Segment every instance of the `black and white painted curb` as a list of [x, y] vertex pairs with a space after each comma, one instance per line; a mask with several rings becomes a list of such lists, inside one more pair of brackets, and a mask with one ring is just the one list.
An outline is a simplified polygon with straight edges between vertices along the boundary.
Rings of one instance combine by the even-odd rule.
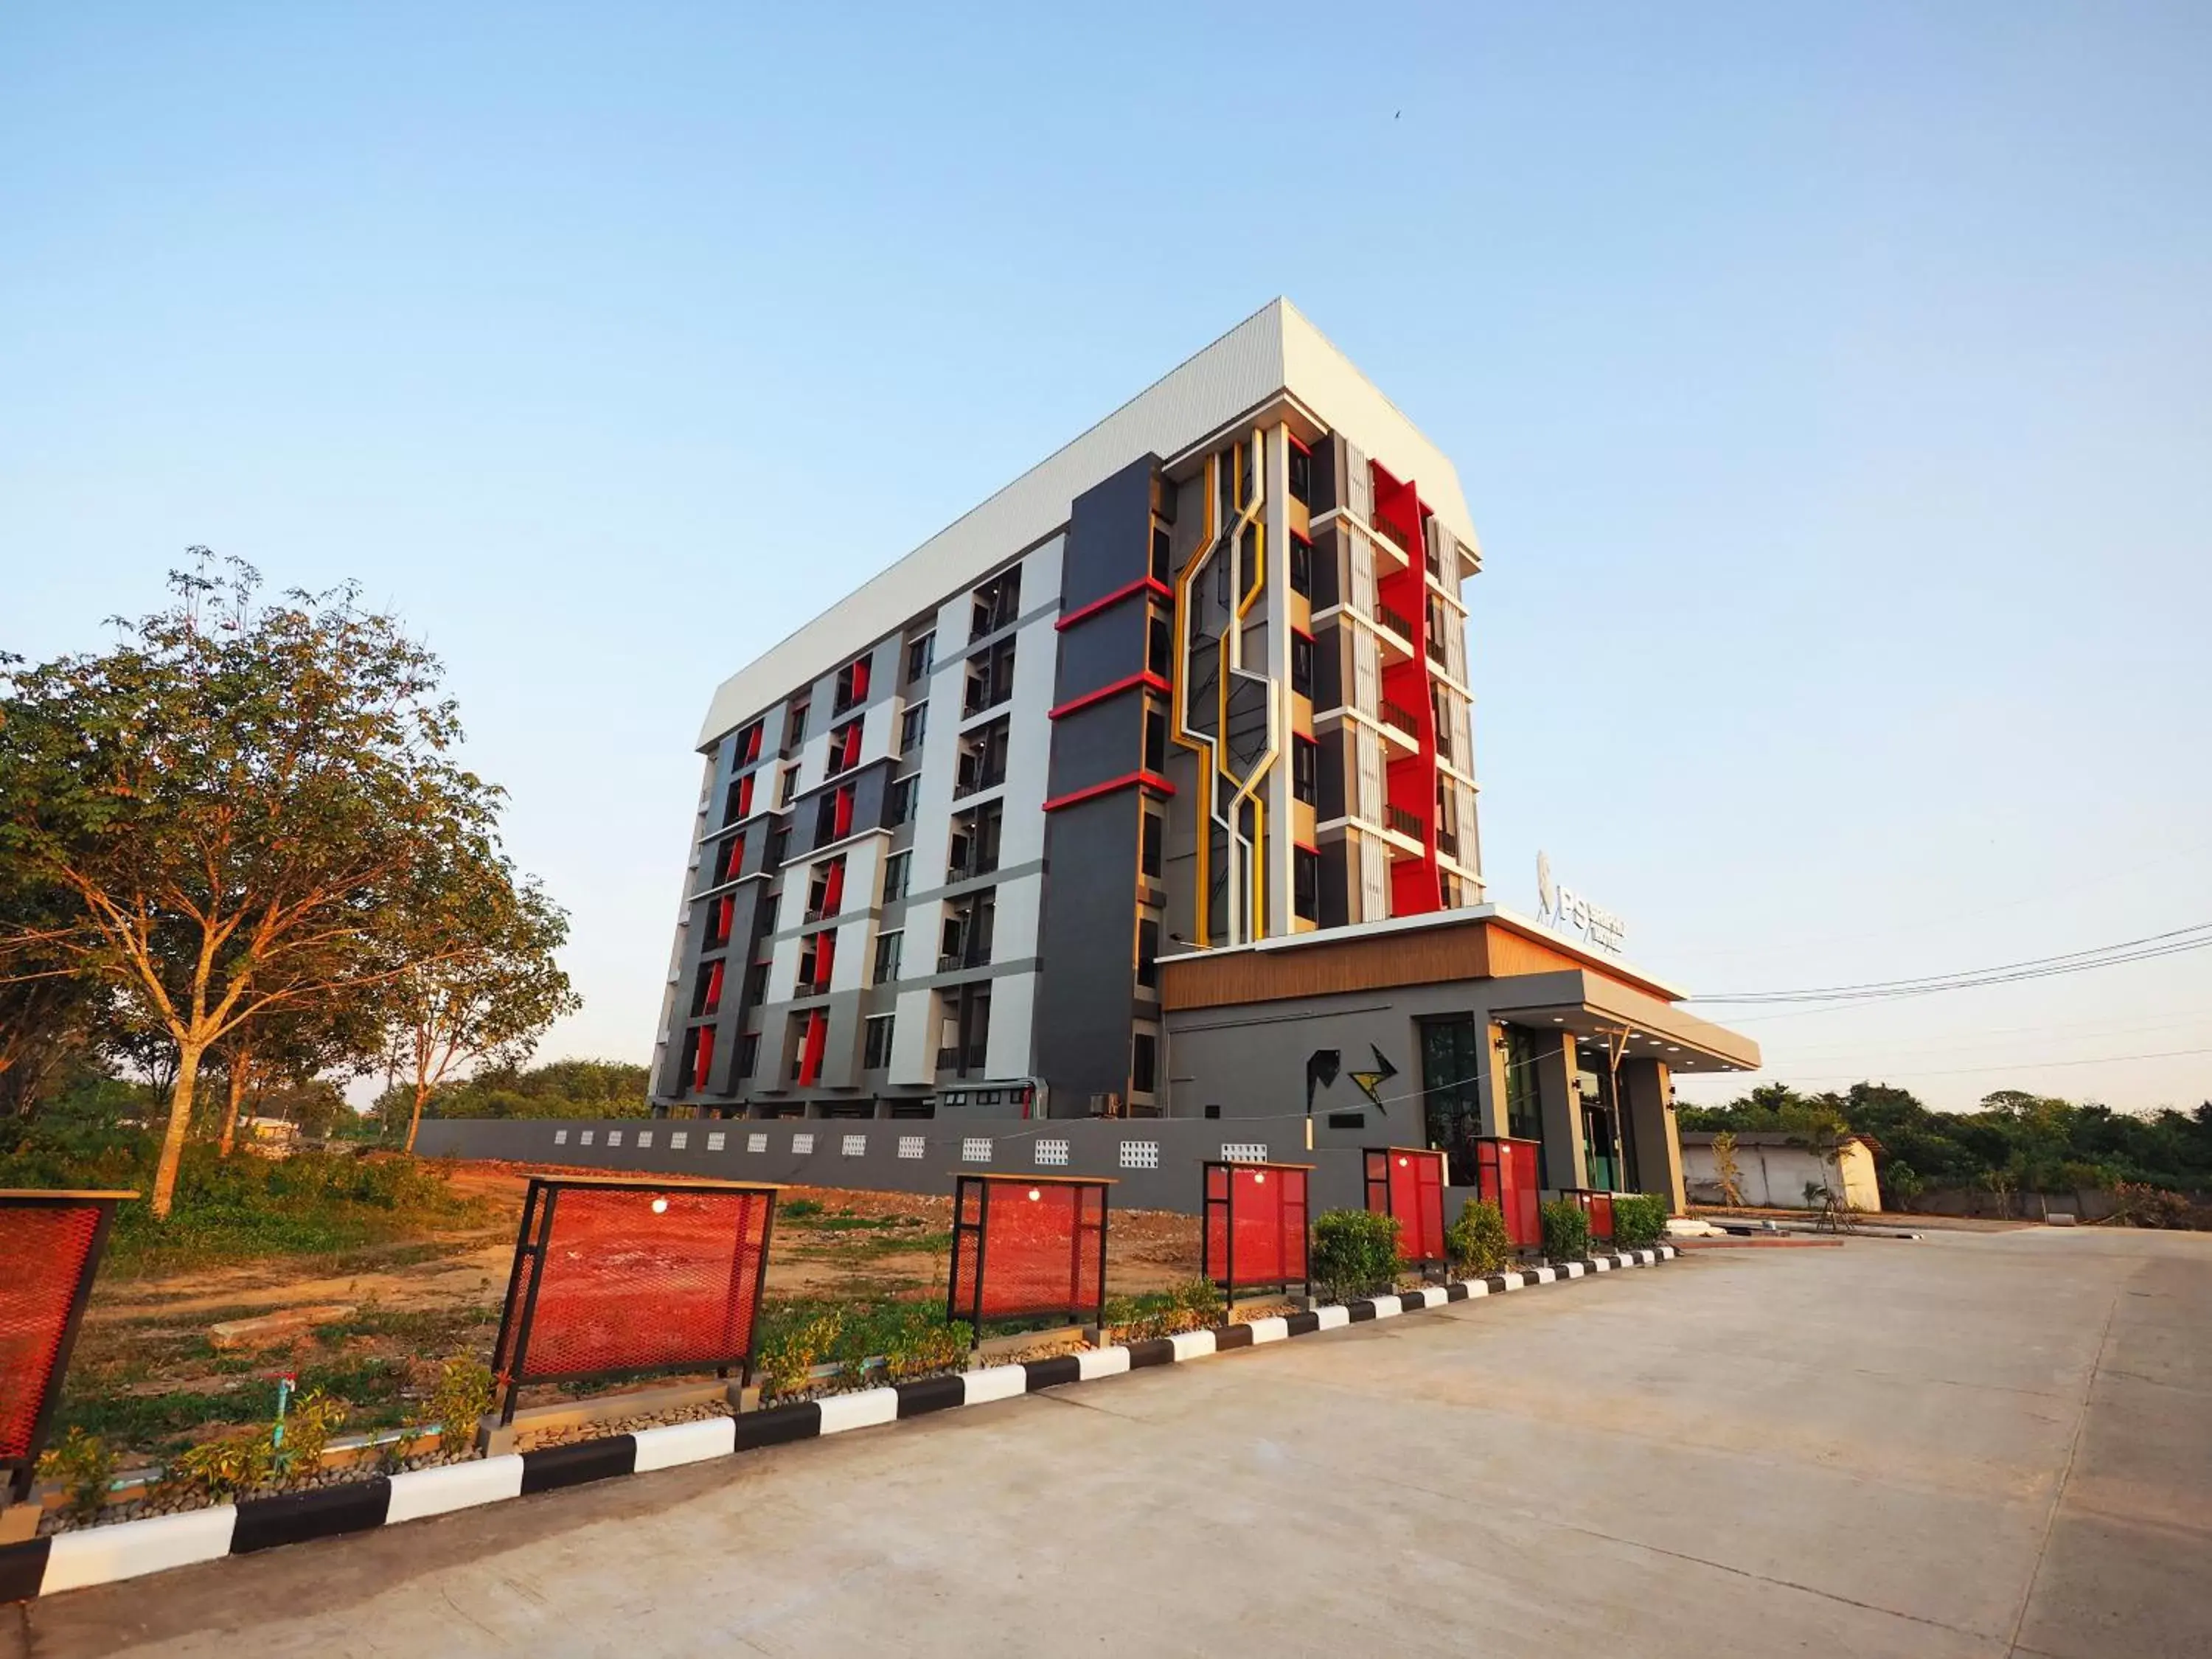
[[720, 1417], [176, 1514], [85, 1528], [0, 1547], [0, 1603], [50, 1595], [281, 1545], [356, 1532], [580, 1484], [696, 1462], [1204, 1357], [1483, 1297], [1673, 1259], [1678, 1251], [1665, 1245], [1541, 1267], [1150, 1340], [879, 1387], [732, 1417]]

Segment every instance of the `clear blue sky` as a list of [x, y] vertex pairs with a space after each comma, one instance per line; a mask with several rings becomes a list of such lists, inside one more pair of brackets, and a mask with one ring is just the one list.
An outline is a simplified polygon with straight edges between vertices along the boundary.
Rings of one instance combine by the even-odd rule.
[[[1495, 898], [1532, 910], [1534, 852], [1628, 921], [1634, 959], [1705, 991], [1824, 984], [2030, 957], [2210, 919], [2212, 518], [2212, 9], [2003, 4], [1646, 6], [1012, 8], [955, 26], [923, 8], [426, 7], [15, 6], [0, 38], [0, 647], [39, 656], [100, 643], [101, 617], [149, 609], [187, 542], [247, 556], [280, 586], [360, 578], [446, 654], [481, 768], [511, 788], [510, 846], [575, 912], [569, 967], [590, 1000], [546, 1053], [647, 1054], [675, 914], [700, 715], [716, 680], [1278, 293], [1288, 294], [1457, 461], [1488, 560], [1471, 591], [1485, 841]], [[1748, 1021], [1782, 1078], [1818, 1086], [1877, 1076], [1952, 1106], [2010, 1085], [2138, 1106], [2212, 1097], [2212, 1028], [2210, 954], [1854, 1013]]]

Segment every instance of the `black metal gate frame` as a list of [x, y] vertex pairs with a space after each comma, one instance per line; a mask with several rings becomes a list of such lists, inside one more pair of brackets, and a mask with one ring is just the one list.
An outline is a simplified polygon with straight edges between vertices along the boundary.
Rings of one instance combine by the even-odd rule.
[[[1034, 1187], [1097, 1188], [1101, 1194], [1097, 1225], [1097, 1298], [1095, 1307], [1041, 1308], [1015, 1317], [1063, 1317], [1072, 1321], [1088, 1312], [1094, 1324], [1103, 1325], [1106, 1291], [1107, 1246], [1110, 1204], [1111, 1178], [962, 1172], [956, 1174], [955, 1202], [945, 1317], [948, 1322], [964, 1317], [971, 1326], [971, 1350], [981, 1345], [981, 1312], [991, 1194], [995, 1187], [1012, 1182]], [[967, 1305], [963, 1308], [960, 1270], [963, 1234], [975, 1234], [975, 1261]], [[1079, 1251], [1085, 1226], [1079, 1214], [1071, 1243], [1068, 1284], [1076, 1285], [1080, 1267]], [[979, 1194], [975, 1221], [965, 1222], [967, 1195], [971, 1184]]]
[[[526, 1197], [494, 1358], [495, 1365], [507, 1355], [510, 1332], [517, 1336], [514, 1353], [494, 1381], [505, 1390], [499, 1419], [502, 1427], [511, 1424], [523, 1383], [552, 1383], [672, 1374], [714, 1367], [718, 1376], [726, 1377], [732, 1364], [739, 1368], [741, 1385], [751, 1384], [775, 1213], [776, 1185], [748, 1182], [660, 1182], [587, 1177], [532, 1176]], [[750, 1192], [767, 1194], [768, 1209], [755, 1280], [751, 1317], [743, 1352], [647, 1367], [624, 1367], [525, 1377], [527, 1354], [559, 1192], [572, 1188], [658, 1194]], [[537, 1237], [532, 1238], [533, 1218], [537, 1224]]]
[[[1223, 1289], [1225, 1301], [1232, 1306], [1239, 1291], [1289, 1293], [1292, 1283], [1299, 1285], [1299, 1294], [1310, 1297], [1313, 1292], [1310, 1274], [1310, 1176], [1313, 1165], [1261, 1162], [1249, 1163], [1218, 1159], [1206, 1161], [1201, 1164], [1201, 1244], [1203, 1276]], [[1235, 1272], [1235, 1231], [1232, 1199], [1235, 1170], [1241, 1168], [1272, 1170], [1297, 1170], [1307, 1174], [1307, 1183], [1300, 1200], [1298, 1225], [1306, 1246], [1302, 1255], [1307, 1264], [1308, 1276], [1297, 1281], [1285, 1279], [1279, 1283], [1238, 1285]], [[1212, 1249], [1212, 1213], [1217, 1206], [1224, 1212], [1224, 1270], [1222, 1277], [1214, 1275]], [[1220, 1200], [1212, 1195], [1212, 1172], [1218, 1168], [1231, 1171]]]
[[[1442, 1158], [1446, 1155], [1429, 1149], [1405, 1147], [1363, 1148], [1363, 1168], [1366, 1208], [1377, 1212], [1376, 1198], [1378, 1187], [1376, 1159], [1382, 1159], [1379, 1183], [1381, 1200], [1378, 1212], [1397, 1219], [1392, 1200], [1389, 1176], [1390, 1155], [1400, 1152], [1427, 1158]], [[1407, 1258], [1409, 1266], [1423, 1268], [1445, 1266], [1446, 1257], [1440, 1255]], [[1440, 1174], [1438, 1187], [1440, 1207], [1444, 1182]]]
[[139, 1198], [137, 1191], [82, 1191], [0, 1190], [0, 1206], [10, 1208], [98, 1209], [94, 1235], [82, 1262], [34, 1418], [25, 1457], [0, 1460], [0, 1473], [6, 1474], [5, 1486], [0, 1488], [0, 1502], [20, 1503], [29, 1499], [38, 1463], [60, 1402], [63, 1384], [112, 1223], [117, 1205]]

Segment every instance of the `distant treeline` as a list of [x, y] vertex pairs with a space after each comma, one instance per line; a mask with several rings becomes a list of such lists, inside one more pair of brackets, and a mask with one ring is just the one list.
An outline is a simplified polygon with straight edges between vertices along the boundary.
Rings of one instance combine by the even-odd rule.
[[[438, 1088], [430, 1097], [428, 1115], [451, 1118], [555, 1118], [641, 1117], [649, 1115], [647, 1066], [605, 1060], [565, 1060], [526, 1067], [483, 1067], [462, 1082]], [[388, 1095], [377, 1104], [380, 1115], [391, 1107], [403, 1121], [412, 1093], [401, 1101]]]
[[1985, 1096], [1973, 1113], [1932, 1111], [1906, 1090], [1863, 1082], [1841, 1093], [1802, 1094], [1781, 1084], [1765, 1085], [1717, 1108], [1680, 1105], [1678, 1121], [1686, 1130], [1783, 1131], [1813, 1137], [1846, 1130], [1876, 1140], [1882, 1188], [1892, 1202], [1902, 1202], [1933, 1186], [2062, 1194], [2137, 1182], [2179, 1192], [2212, 1191], [2212, 1100], [2187, 1113], [2170, 1109], [2140, 1114], [2007, 1089]]

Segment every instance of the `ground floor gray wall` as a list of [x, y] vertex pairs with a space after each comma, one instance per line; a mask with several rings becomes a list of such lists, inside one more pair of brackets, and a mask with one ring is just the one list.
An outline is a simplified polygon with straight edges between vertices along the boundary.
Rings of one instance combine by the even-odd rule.
[[[957, 1172], [1067, 1174], [1111, 1177], [1115, 1207], [1200, 1213], [1202, 1164], [1234, 1148], [1242, 1156], [1313, 1164], [1310, 1210], [1364, 1206], [1362, 1160], [1357, 1146], [1336, 1146], [1306, 1153], [1302, 1120], [986, 1120], [963, 1125], [935, 1120], [427, 1120], [416, 1144], [424, 1156], [562, 1165], [864, 1190], [950, 1194]], [[988, 1141], [988, 1162], [965, 1159], [969, 1140]], [[1065, 1145], [1066, 1164], [1041, 1159]]]

